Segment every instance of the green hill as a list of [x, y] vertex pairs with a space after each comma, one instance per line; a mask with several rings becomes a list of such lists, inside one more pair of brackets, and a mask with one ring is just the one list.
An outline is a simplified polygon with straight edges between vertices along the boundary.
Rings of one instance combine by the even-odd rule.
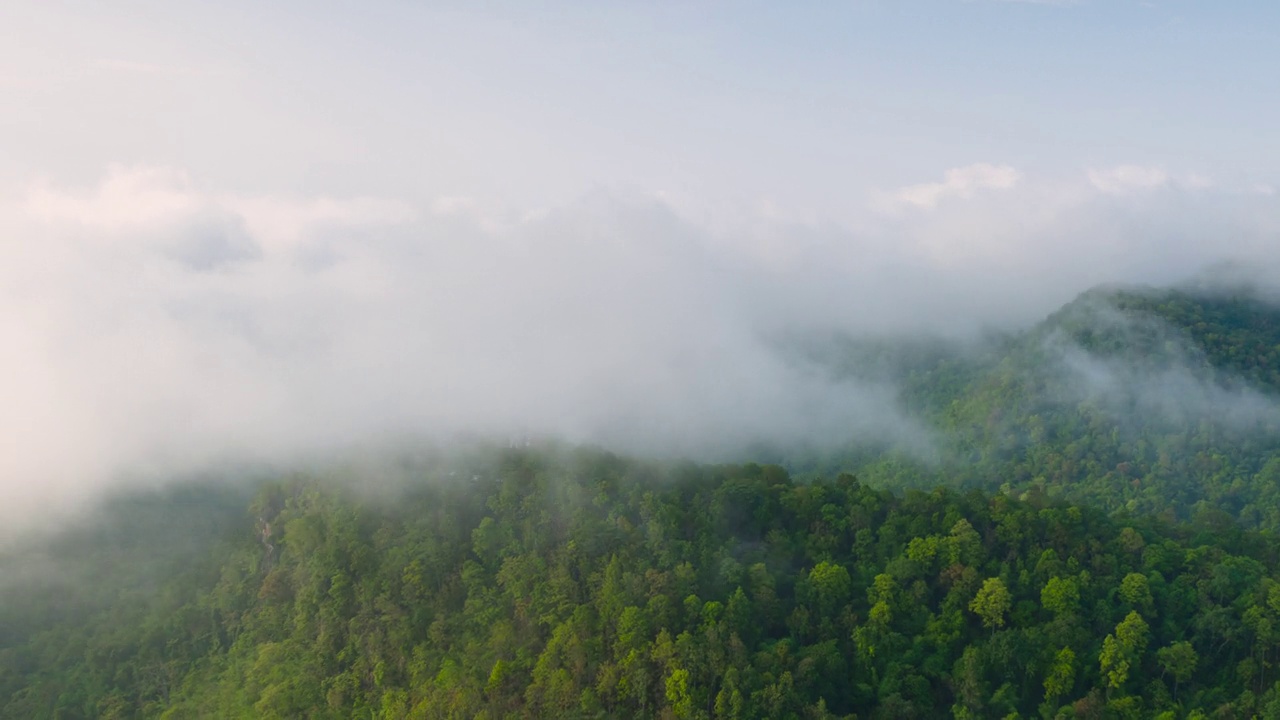
[[[19, 718], [397, 718], [504, 717], [805, 718], [1020, 717], [1183, 716], [1194, 708], [1234, 717], [1280, 710], [1274, 663], [1280, 643], [1280, 564], [1273, 544], [1230, 527], [1170, 526], [1149, 518], [1119, 521], [1085, 508], [946, 490], [890, 494], [846, 476], [799, 484], [778, 466], [659, 465], [625, 460], [599, 451], [494, 450], [451, 476], [428, 467], [394, 499], [354, 495], [331, 482], [302, 478], [266, 485], [222, 541], [186, 563], [158, 568], [144, 591], [129, 574], [94, 576], [82, 614], [31, 621], [0, 612], [0, 716]], [[140, 527], [129, 552], [145, 558], [186, 535], [179, 525]], [[104, 543], [64, 547], [88, 567], [121, 551]], [[140, 500], [149, 515], [182, 498]]]
[[879, 343], [853, 342], [822, 357], [837, 373], [898, 384], [904, 409], [935, 429], [940, 461], [922, 462], [897, 454], [869, 457], [863, 452], [776, 456], [798, 471], [822, 474], [853, 469], [867, 480], [891, 486], [930, 487], [937, 484], [1038, 494], [1099, 507], [1188, 519], [1199, 513], [1224, 513], [1251, 528], [1280, 529], [1280, 463], [1274, 462], [1280, 443], [1280, 309], [1250, 294], [1208, 290], [1100, 289], [1086, 293], [1030, 330], [966, 346], [946, 342]]

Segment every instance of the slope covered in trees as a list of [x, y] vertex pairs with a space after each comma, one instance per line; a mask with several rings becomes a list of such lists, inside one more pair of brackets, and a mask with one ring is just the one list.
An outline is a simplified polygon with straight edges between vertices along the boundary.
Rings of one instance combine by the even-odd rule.
[[935, 429], [939, 461], [926, 463], [898, 456], [869, 458], [861, 451], [823, 457], [778, 455], [794, 467], [828, 473], [854, 468], [868, 481], [891, 486], [931, 487], [936, 484], [1047, 495], [1104, 509], [1159, 514], [1168, 519], [1222, 514], [1249, 527], [1280, 530], [1280, 311], [1276, 306], [1246, 291], [1099, 289], [1085, 294], [1031, 330], [969, 346], [944, 343], [853, 343], [824, 359], [840, 373], [887, 379], [900, 387], [903, 406]]
[[[158, 563], [146, 592], [131, 578], [97, 577], [81, 616], [14, 620], [7, 601], [0, 631], [0, 715], [7, 717], [407, 718], [412, 717], [667, 717], [671, 718], [976, 717], [1185, 717], [1192, 709], [1232, 717], [1279, 716], [1280, 568], [1274, 546], [1244, 531], [1111, 517], [1077, 506], [945, 490], [896, 494], [870, 488], [850, 475], [800, 484], [777, 466], [658, 465], [628, 461], [600, 451], [498, 450], [443, 472], [426, 471], [394, 493], [361, 497], [328, 482], [300, 477], [267, 485], [200, 562]], [[151, 542], [183, 537], [180, 527], [153, 528], [130, 552], [146, 555]], [[88, 542], [73, 549], [87, 565], [115, 550]]]

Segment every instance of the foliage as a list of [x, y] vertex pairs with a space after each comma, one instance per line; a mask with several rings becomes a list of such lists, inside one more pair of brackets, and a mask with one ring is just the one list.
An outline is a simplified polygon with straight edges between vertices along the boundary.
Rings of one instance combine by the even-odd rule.
[[1280, 531], [1280, 347], [1280, 307], [1243, 290], [1182, 288], [1177, 290], [1099, 289], [1086, 293], [1032, 329], [969, 346], [934, 342], [851, 342], [812, 353], [838, 373], [899, 386], [902, 408], [934, 430], [940, 460], [926, 463], [896, 454], [852, 448], [833, 453], [777, 453], [775, 457], [801, 475], [852, 471], [877, 486], [929, 488], [938, 485], [1043, 496], [1121, 513], [1140, 513], [1191, 521], [1229, 533], [1240, 527]]
[[[242, 520], [224, 522], [229, 541], [204, 543], [204, 559], [158, 566], [145, 593], [126, 592], [134, 577], [96, 575], [95, 602], [61, 614], [16, 617], [7, 601], [0, 616], [0, 717], [434, 718], [439, 717], [864, 718], [1054, 716], [1261, 715], [1280, 705], [1275, 665], [1280, 647], [1280, 568], [1270, 544], [1150, 518], [1120, 518], [1048, 500], [945, 490], [886, 493], [847, 475], [801, 484], [778, 466], [638, 463], [598, 451], [532, 448], [480, 454], [453, 468], [419, 467], [420, 479], [392, 492], [355, 495], [341, 488], [376, 481], [367, 475], [337, 484], [314, 478], [289, 478], [263, 486]], [[141, 558], [155, 543], [182, 537], [181, 525], [149, 531], [148, 543], [77, 545], [87, 566], [109, 551]], [[151, 501], [149, 513], [182, 512], [173, 499]]]

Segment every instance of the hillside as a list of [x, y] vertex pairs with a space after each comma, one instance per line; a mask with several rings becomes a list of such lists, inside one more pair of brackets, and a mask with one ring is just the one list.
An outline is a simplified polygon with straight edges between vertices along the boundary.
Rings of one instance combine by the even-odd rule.
[[939, 458], [922, 460], [900, 454], [869, 458], [860, 451], [822, 455], [778, 456], [796, 470], [828, 473], [851, 470], [873, 483], [928, 488], [938, 484], [1043, 495], [1115, 511], [1158, 514], [1168, 519], [1190, 519], [1198, 513], [1222, 513], [1248, 527], [1280, 530], [1280, 462], [1272, 461], [1280, 446], [1280, 309], [1250, 294], [1200, 289], [1101, 289], [1088, 292], [1030, 330], [976, 344], [850, 342], [833, 366], [836, 372], [864, 378], [887, 378], [899, 387], [902, 405], [934, 429]]
[[[777, 466], [653, 465], [595, 451], [497, 450], [448, 480], [428, 469], [397, 498], [359, 498], [326, 481], [300, 478], [264, 486], [230, 541], [212, 545], [202, 561], [166, 571], [155, 588], [140, 594], [127, 576], [94, 578], [97, 606], [80, 618], [17, 626], [5, 603], [0, 661], [0, 715], [7, 717], [427, 718], [478, 717], [831, 718], [989, 717], [1181, 716], [1193, 708], [1235, 716], [1280, 710], [1273, 663], [1280, 646], [1280, 561], [1270, 543], [1224, 528], [1168, 526], [1146, 518], [1118, 522], [1086, 508], [943, 490], [896, 495], [870, 488], [850, 475], [799, 485]], [[151, 541], [182, 538], [179, 527], [145, 529]], [[90, 562], [112, 551], [101, 545], [76, 547]]]
[[1032, 329], [964, 345], [938, 340], [844, 343], [821, 348], [830, 372], [894, 383], [904, 409], [937, 432], [932, 458], [866, 447], [825, 455], [776, 449], [770, 457], [787, 463], [711, 465], [632, 460], [598, 450], [547, 445], [420, 454], [231, 486], [208, 480], [119, 497], [82, 528], [0, 552], [0, 718], [455, 718], [490, 717], [817, 718], [1033, 717], [1280, 717], [1280, 560], [1273, 534], [1280, 526], [1279, 310], [1252, 295], [1200, 290], [1099, 289], [1083, 295]]

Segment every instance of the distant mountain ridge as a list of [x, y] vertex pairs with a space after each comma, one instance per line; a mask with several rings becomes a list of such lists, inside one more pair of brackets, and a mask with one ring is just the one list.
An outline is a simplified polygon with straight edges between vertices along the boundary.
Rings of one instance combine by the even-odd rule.
[[1045, 495], [1115, 509], [1187, 518], [1201, 511], [1223, 511], [1249, 527], [1280, 528], [1279, 466], [1270, 461], [1280, 450], [1280, 307], [1250, 289], [1190, 286], [1175, 288], [1102, 287], [1084, 293], [1027, 331], [995, 336], [973, 347], [941, 341], [852, 342], [826, 358], [836, 372], [897, 383], [904, 409], [937, 430], [943, 460], [935, 465], [895, 455], [870, 457], [855, 451], [823, 458], [792, 454], [787, 462], [796, 472], [854, 470], [885, 485], [929, 487], [938, 483]]

